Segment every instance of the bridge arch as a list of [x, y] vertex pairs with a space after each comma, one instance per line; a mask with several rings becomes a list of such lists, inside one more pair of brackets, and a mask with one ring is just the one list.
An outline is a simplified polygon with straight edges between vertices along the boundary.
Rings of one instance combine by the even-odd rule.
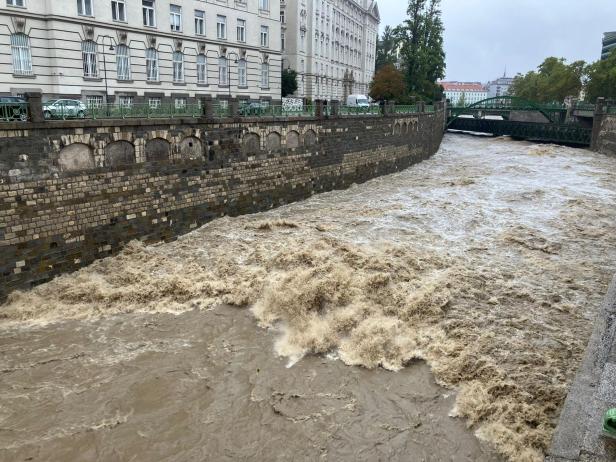
[[547, 121], [552, 120], [546, 106], [542, 106], [541, 104], [518, 97], [505, 95], [505, 96], [492, 97], [477, 102], [462, 108], [451, 107], [452, 117], [447, 123], [448, 128], [452, 123], [463, 115], [473, 115], [477, 110], [482, 109], [487, 111], [491, 110], [512, 111], [535, 111], [540, 113], [546, 117]]

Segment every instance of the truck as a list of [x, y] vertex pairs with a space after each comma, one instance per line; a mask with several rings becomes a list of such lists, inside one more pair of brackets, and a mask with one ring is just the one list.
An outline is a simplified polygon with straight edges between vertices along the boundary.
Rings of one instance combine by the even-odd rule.
[[368, 97], [364, 95], [358, 94], [354, 94], [356, 95], [350, 95], [347, 97], [346, 106], [351, 107], [370, 107], [370, 105]]

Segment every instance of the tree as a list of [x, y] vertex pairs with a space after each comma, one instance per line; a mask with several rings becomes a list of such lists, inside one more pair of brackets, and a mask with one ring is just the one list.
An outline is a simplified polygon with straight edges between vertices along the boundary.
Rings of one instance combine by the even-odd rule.
[[515, 77], [511, 89], [511, 94], [525, 99], [540, 102], [563, 102], [567, 96], [578, 97], [582, 88], [582, 81], [585, 71], [585, 63], [582, 61], [577, 61], [567, 65], [564, 58], [549, 57], [539, 66], [537, 71], [531, 71], [524, 75], [519, 75]]
[[394, 31], [390, 26], [386, 26], [383, 33], [382, 38], [377, 38], [375, 71], [378, 71], [385, 66], [389, 64], [396, 64], [397, 58], [397, 54], [398, 40]]
[[282, 85], [281, 83], [282, 91], [282, 97], [286, 97], [292, 95], [296, 92], [298, 88], [297, 77], [297, 71], [290, 69], [283, 69], [282, 74]]
[[375, 75], [370, 87], [370, 97], [375, 100], [379, 101], [384, 100], [394, 100], [399, 101], [406, 95], [406, 86], [403, 74], [392, 64], [388, 64], [380, 69]]
[[443, 92], [435, 82], [445, 76], [445, 54], [443, 48], [443, 33], [444, 29], [440, 9], [440, 0], [410, 0], [407, 12], [409, 18], [400, 26], [395, 31], [401, 46], [402, 63], [406, 78], [409, 94], [429, 99], [434, 99]]
[[616, 50], [613, 50], [607, 59], [598, 61], [592, 64], [587, 67], [587, 80], [585, 88], [586, 90], [586, 100], [594, 103], [598, 97], [612, 98], [616, 98]]
[[457, 107], [466, 107], [466, 97], [465, 92], [463, 92], [460, 97], [457, 103]]

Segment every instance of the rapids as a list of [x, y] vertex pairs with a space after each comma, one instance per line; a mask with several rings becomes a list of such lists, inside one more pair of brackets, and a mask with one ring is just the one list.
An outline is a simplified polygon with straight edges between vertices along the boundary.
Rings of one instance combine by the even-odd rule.
[[[228, 460], [259, 455], [258, 460], [408, 460], [409, 451], [425, 451], [424, 460], [543, 460], [561, 408], [591, 332], [594, 316], [616, 267], [616, 160], [585, 150], [508, 140], [448, 134], [436, 156], [403, 172], [256, 215], [219, 219], [171, 243], [148, 246], [132, 242], [123, 252], [27, 292], [14, 292], [0, 309], [0, 367], [1, 371], [0, 456], [67, 457], [78, 433], [92, 432], [76, 446], [97, 460], [149, 460], [131, 453], [130, 437], [156, 439], [156, 432], [173, 432], [159, 436], [167, 445], [151, 454], [153, 446], [142, 444], [144, 452], [160, 460]], [[174, 360], [185, 374], [207, 376], [201, 401], [194, 388], [167, 383], [175, 399], [150, 384], [143, 391], [165, 401], [165, 412], [151, 413], [156, 404], [141, 404], [138, 383], [160, 368], [161, 376]], [[206, 328], [199, 312], [215, 323], [217, 311], [231, 333], [245, 318], [244, 312], [229, 313], [228, 306], [248, 308], [255, 322], [253, 335], [244, 327], [226, 347], [225, 329]], [[313, 410], [297, 409], [298, 391], [276, 391], [275, 383], [300, 382], [308, 374], [315, 380]], [[432, 392], [431, 406], [415, 408], [416, 418], [382, 403], [402, 402], [423, 388]], [[264, 409], [235, 399], [244, 396], [270, 403], [277, 416], [292, 411], [291, 425], [274, 425]], [[273, 348], [258, 356], [226, 355], [222, 365], [211, 359], [215, 352], [266, 348], [264, 338], [273, 340]], [[238, 379], [239, 360], [269, 377], [270, 395], [263, 392], [255, 375]], [[220, 432], [234, 432], [234, 418], [245, 435], [207, 438], [198, 431], [215, 422]], [[98, 405], [73, 400], [74, 393], [91, 393], [101, 387]], [[372, 432], [370, 414], [378, 411], [388, 415], [378, 422], [395, 430]], [[429, 441], [444, 432], [448, 448], [431, 453]], [[427, 385], [417, 359], [427, 363], [438, 385]], [[133, 421], [136, 433], [118, 431], [117, 438], [97, 436], [100, 431], [113, 432]], [[146, 332], [160, 322], [165, 326], [161, 342]], [[87, 423], [85, 413], [101, 413], [98, 423]], [[53, 372], [46, 361], [70, 363]], [[464, 422], [481, 441], [454, 425]], [[174, 456], [168, 450], [175, 440], [182, 450]], [[346, 413], [358, 413], [355, 418], [336, 417]], [[376, 386], [379, 398], [368, 395]], [[186, 345], [201, 344], [197, 352]]]

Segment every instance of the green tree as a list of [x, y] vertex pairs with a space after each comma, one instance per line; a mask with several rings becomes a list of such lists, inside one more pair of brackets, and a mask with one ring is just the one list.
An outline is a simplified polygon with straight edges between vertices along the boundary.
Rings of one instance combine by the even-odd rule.
[[442, 95], [442, 89], [435, 82], [445, 76], [445, 54], [443, 48], [443, 33], [444, 29], [440, 9], [440, 0], [409, 0], [409, 5], [407, 11], [408, 19], [400, 26], [395, 31], [401, 46], [402, 63], [407, 82], [408, 90], [411, 95], [429, 99]]
[[616, 98], [616, 50], [613, 50], [607, 59], [598, 61], [592, 64], [587, 67], [587, 80], [585, 88], [586, 92], [586, 100], [594, 103], [598, 97], [612, 98]]
[[370, 87], [370, 97], [377, 101], [386, 100], [394, 100], [400, 102], [404, 97], [406, 93], [406, 86], [403, 74], [392, 64], [388, 64], [381, 68], [375, 75]]
[[529, 100], [540, 102], [563, 102], [567, 96], [577, 97], [582, 89], [582, 82], [585, 72], [585, 65], [584, 61], [577, 61], [567, 65], [565, 58], [548, 57], [538, 68], [537, 71], [531, 71], [524, 75], [519, 75], [515, 77], [510, 91], [512, 95]]
[[282, 97], [286, 97], [292, 95], [296, 92], [298, 88], [297, 77], [297, 71], [290, 69], [283, 69], [282, 74], [282, 85], [281, 83], [282, 91]]
[[389, 64], [396, 64], [397, 58], [398, 39], [394, 31], [390, 26], [386, 26], [383, 33], [382, 37], [377, 38], [375, 71], [377, 71]]

